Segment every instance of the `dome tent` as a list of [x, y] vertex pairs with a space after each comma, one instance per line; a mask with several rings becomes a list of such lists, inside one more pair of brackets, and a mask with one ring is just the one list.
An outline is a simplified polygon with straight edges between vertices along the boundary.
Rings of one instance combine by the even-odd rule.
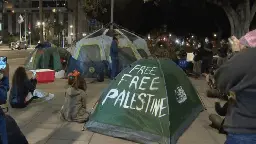
[[[87, 77], [96, 77], [102, 67], [102, 61], [104, 64], [104, 69], [108, 74], [109, 64], [111, 61], [109, 55], [110, 51], [110, 47], [112, 42], [112, 38], [113, 32], [107, 28], [103, 28], [87, 36], [76, 43], [76, 47], [73, 53], [73, 58], [79, 61], [84, 64], [78, 64], [84, 68], [82, 73]], [[123, 29], [114, 29], [114, 32], [117, 37], [119, 41], [119, 46], [120, 50], [119, 54], [120, 66], [120, 71], [125, 67], [130, 64], [138, 60], [143, 58], [147, 58], [150, 54], [145, 40]]]
[[57, 71], [61, 70], [62, 68], [61, 62], [60, 60], [61, 58], [67, 60], [71, 57], [71, 54], [69, 52], [62, 48], [54, 47], [50, 47], [52, 48], [37, 48], [32, 51], [25, 62], [25, 67], [27, 70], [46, 69], [51, 69]]
[[109, 85], [102, 93], [101, 96], [95, 105], [98, 104], [90, 116], [89, 120], [85, 125], [87, 130], [98, 133], [127, 140], [133, 141], [137, 143], [154, 144], [176, 144], [178, 139], [192, 123], [203, 109], [203, 104], [196, 90], [186, 75], [174, 62], [169, 59], [143, 59], [135, 62], [122, 71]]

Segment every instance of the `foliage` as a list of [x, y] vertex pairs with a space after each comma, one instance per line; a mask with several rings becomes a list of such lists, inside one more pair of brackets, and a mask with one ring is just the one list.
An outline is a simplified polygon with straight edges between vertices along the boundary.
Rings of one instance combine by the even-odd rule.
[[12, 43], [10, 42], [15, 42], [19, 40], [19, 36], [15, 35], [11, 35], [6, 31], [7, 32], [3, 32], [5, 33], [3, 39], [2, 38], [3, 42], [3, 43], [8, 44]]
[[[83, 5], [84, 10], [88, 16], [93, 17], [97, 17], [98, 15], [106, 13], [108, 11], [106, 7], [109, 7], [109, 3], [106, 3], [112, 0], [82, 0], [81, 2], [80, 0], [82, 7]], [[152, 2], [156, 5], [158, 5], [158, 3], [162, 0], [142, 0], [146, 3], [147, 2]]]
[[103, 13], [107, 12], [107, 9], [104, 7], [106, 6], [106, 2], [103, 1], [105, 0], [84, 0], [84, 2], [83, 6], [86, 13], [88, 15], [92, 17], [97, 17], [99, 13]]
[[32, 44], [37, 44], [40, 38], [39, 31], [38, 27], [37, 29], [32, 29], [31, 34], [31, 40]]

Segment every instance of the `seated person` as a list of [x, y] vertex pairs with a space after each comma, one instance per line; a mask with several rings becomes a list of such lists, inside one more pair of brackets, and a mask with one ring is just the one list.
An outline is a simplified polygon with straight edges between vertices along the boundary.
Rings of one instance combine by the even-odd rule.
[[86, 110], [86, 90], [87, 88], [86, 83], [84, 79], [77, 70], [68, 75], [68, 82], [69, 88], [66, 90], [65, 95], [65, 100], [64, 104], [61, 109], [60, 114], [61, 119], [68, 121], [70, 121], [82, 123], [86, 122], [88, 120], [89, 114]]
[[18, 67], [15, 72], [13, 76], [12, 82], [12, 86], [10, 91], [9, 102], [12, 108], [25, 108], [33, 99], [33, 97], [26, 97], [30, 94], [29, 93], [33, 94], [33, 93], [36, 88], [37, 80], [33, 78], [29, 80], [24, 67]]
[[[7, 93], [9, 90], [9, 65], [7, 64], [5, 69], [1, 70], [0, 71], [0, 104], [5, 104], [7, 100]], [[1, 107], [0, 108], [0, 133], [1, 137], [0, 142], [2, 144], [8, 144], [8, 139], [6, 126], [6, 122], [5, 115]]]

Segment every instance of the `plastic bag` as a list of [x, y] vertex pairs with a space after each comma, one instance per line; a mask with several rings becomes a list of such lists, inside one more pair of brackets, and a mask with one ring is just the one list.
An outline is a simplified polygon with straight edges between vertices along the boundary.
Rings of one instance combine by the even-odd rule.
[[35, 89], [33, 93], [33, 97], [34, 96], [41, 98], [45, 97], [49, 95], [50, 94], [42, 91], [43, 90]]

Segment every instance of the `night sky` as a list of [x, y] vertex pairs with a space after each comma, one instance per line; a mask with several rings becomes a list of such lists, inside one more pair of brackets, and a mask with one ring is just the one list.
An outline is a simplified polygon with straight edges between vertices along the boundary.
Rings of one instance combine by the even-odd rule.
[[[191, 2], [194, 1], [198, 1], [198, 0], [162, 0], [157, 7], [152, 2], [144, 3], [143, 0], [121, 0], [124, 2], [120, 2], [116, 2], [114, 16], [114, 20], [117, 24], [143, 35], [147, 34], [151, 29], [159, 28], [165, 24], [168, 26], [168, 30], [173, 33], [177, 35], [183, 36], [189, 33], [195, 34], [199, 36], [212, 36], [213, 32], [217, 32], [222, 31], [222, 37], [227, 37], [230, 33], [229, 23], [224, 11], [220, 8], [212, 4], [201, 2]], [[109, 11], [99, 18], [105, 23], [109, 22], [110, 16], [110, 8]], [[190, 3], [186, 2], [190, 1]]]

